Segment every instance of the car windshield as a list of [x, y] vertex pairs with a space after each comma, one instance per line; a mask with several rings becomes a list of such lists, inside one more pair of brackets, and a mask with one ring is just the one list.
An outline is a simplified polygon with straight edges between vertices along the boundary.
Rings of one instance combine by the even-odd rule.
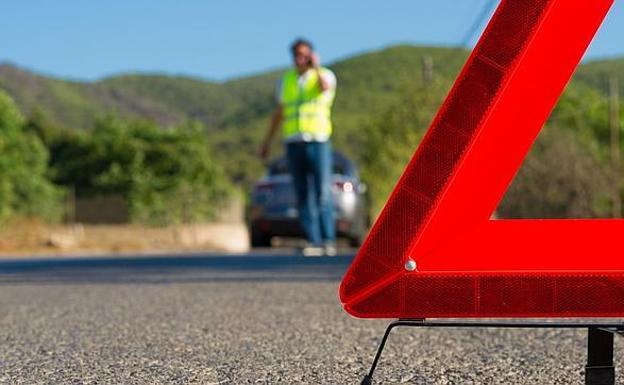
[[[347, 176], [355, 176], [355, 169], [351, 162], [343, 155], [334, 152], [333, 157], [333, 173], [335, 174]], [[287, 159], [282, 157], [272, 162], [269, 168], [268, 172], [270, 176], [278, 175], [289, 174]]]

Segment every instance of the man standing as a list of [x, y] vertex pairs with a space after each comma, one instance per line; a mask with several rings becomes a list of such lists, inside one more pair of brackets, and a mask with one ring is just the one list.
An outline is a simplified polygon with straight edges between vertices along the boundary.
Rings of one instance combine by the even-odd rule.
[[270, 145], [276, 131], [281, 124], [287, 158], [297, 198], [300, 222], [309, 244], [303, 250], [305, 255], [336, 255], [335, 238], [334, 208], [331, 189], [332, 167], [332, 152], [330, 138], [332, 132], [331, 111], [336, 89], [336, 76], [328, 69], [320, 66], [318, 57], [309, 41], [298, 39], [291, 46], [295, 67], [284, 74], [277, 85], [277, 105], [269, 129], [260, 149], [260, 155], [265, 160], [269, 157]]

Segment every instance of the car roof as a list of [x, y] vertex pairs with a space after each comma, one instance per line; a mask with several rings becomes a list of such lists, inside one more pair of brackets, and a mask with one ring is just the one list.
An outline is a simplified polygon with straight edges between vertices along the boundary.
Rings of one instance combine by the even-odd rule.
[[[351, 176], [357, 176], [357, 170], [354, 163], [350, 160], [343, 154], [337, 151], [332, 152], [334, 166], [332, 171], [336, 174]], [[271, 161], [268, 167], [268, 171], [269, 175], [284, 174], [288, 173], [288, 164], [287, 160], [285, 156], [282, 156]]]

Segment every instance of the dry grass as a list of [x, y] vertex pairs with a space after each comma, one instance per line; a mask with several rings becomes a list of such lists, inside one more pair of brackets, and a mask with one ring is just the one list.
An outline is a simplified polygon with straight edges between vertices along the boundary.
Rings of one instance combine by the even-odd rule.
[[66, 254], [87, 253], [127, 253], [181, 251], [245, 251], [248, 241], [246, 231], [243, 224], [219, 223], [177, 226], [154, 228], [135, 225], [49, 225], [39, 220], [22, 218], [0, 225], [0, 255]]

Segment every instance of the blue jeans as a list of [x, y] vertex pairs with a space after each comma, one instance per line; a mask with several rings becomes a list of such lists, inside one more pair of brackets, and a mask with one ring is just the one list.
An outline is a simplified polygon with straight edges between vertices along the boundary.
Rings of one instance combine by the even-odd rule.
[[332, 184], [332, 152], [330, 142], [295, 142], [286, 144], [286, 153], [296, 195], [300, 222], [308, 240], [312, 244], [319, 245], [324, 242], [335, 242], [336, 237], [335, 232], [334, 206], [331, 188]]

